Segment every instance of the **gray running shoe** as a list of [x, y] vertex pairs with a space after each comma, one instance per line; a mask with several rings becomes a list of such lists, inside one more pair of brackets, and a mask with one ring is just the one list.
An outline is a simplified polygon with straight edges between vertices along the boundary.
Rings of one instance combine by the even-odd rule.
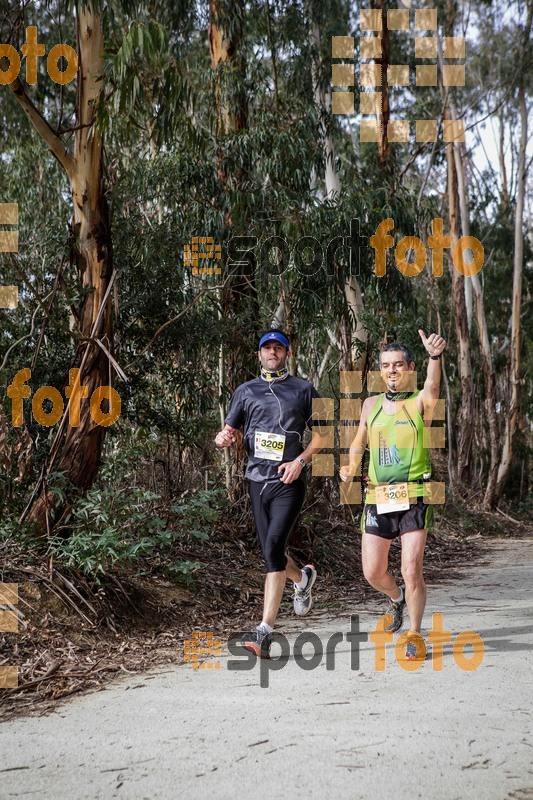
[[259, 658], [270, 658], [271, 636], [264, 628], [260, 627], [243, 635], [241, 640], [244, 647], [253, 651]]
[[404, 599], [400, 602], [394, 602], [389, 598], [389, 604], [386, 613], [393, 615], [393, 622], [385, 629], [389, 632], [396, 632], [401, 629], [403, 622], [403, 615], [406, 603], [405, 602], [405, 594]]
[[312, 593], [311, 591], [317, 576], [317, 572], [313, 565], [309, 564], [304, 567], [303, 570], [308, 576], [308, 582], [305, 588], [301, 591], [294, 583], [294, 598], [293, 602], [294, 612], [298, 615], [302, 616], [307, 614], [311, 609], [313, 605]]

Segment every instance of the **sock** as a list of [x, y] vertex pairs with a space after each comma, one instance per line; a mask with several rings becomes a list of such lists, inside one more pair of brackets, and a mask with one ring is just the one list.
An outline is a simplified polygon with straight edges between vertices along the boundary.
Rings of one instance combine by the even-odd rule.
[[255, 628], [258, 630], [262, 629], [266, 630], [267, 633], [271, 633], [273, 631], [273, 627], [267, 624], [267, 623], [263, 621]]
[[403, 588], [400, 588], [400, 596], [396, 599], [390, 598], [392, 602], [396, 603], [400, 603], [404, 601], [404, 593]]
[[308, 584], [309, 578], [308, 574], [302, 570], [301, 571], [301, 575], [302, 575], [301, 579], [299, 583], [295, 583], [295, 586], [300, 590], [304, 590]]

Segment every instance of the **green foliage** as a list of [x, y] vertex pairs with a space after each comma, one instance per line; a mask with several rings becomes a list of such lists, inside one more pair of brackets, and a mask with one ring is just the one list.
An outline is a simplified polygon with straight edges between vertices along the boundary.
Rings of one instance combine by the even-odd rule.
[[78, 501], [72, 511], [66, 527], [59, 527], [49, 542], [50, 551], [59, 562], [95, 577], [103, 576], [113, 567], [124, 567], [153, 553], [155, 549], [168, 545], [178, 534], [168, 529], [166, 520], [150, 513], [150, 505], [158, 497], [152, 493], [141, 489], [135, 489], [125, 494], [117, 494], [113, 486], [102, 489], [92, 489]]
[[[221, 505], [225, 505], [225, 498], [220, 491], [199, 490], [195, 496], [182, 498], [176, 503], [170, 506], [169, 511], [177, 516], [180, 521], [180, 527], [193, 537], [204, 540], [210, 539], [207, 530], [215, 523], [218, 518]], [[219, 501], [218, 507], [213, 507], [212, 503], [215, 498]]]
[[[99, 475], [98, 486], [90, 490], [75, 503], [68, 518], [49, 541], [49, 551], [59, 563], [80, 571], [98, 580], [111, 571], [128, 567], [146, 573], [157, 564], [173, 576], [187, 575], [201, 564], [179, 558], [179, 553], [189, 537], [206, 542], [224, 504], [219, 490], [203, 490], [166, 507], [159, 495], [142, 488], [119, 491], [111, 479], [114, 470], [104, 468]], [[53, 491], [62, 492], [57, 484]]]

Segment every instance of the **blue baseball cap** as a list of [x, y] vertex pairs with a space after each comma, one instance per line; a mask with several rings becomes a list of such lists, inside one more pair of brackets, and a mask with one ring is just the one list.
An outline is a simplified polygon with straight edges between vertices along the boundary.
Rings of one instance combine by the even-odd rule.
[[267, 333], [262, 336], [259, 342], [259, 349], [265, 344], [272, 341], [275, 341], [283, 345], [288, 350], [290, 350], [290, 344], [288, 340], [283, 333], [279, 332], [272, 331]]

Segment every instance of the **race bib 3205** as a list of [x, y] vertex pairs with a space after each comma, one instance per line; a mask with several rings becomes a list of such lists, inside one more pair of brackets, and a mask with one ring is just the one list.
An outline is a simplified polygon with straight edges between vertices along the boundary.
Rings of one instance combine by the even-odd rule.
[[256, 431], [255, 436], [255, 457], [275, 461], [282, 461], [286, 436], [267, 432]]

